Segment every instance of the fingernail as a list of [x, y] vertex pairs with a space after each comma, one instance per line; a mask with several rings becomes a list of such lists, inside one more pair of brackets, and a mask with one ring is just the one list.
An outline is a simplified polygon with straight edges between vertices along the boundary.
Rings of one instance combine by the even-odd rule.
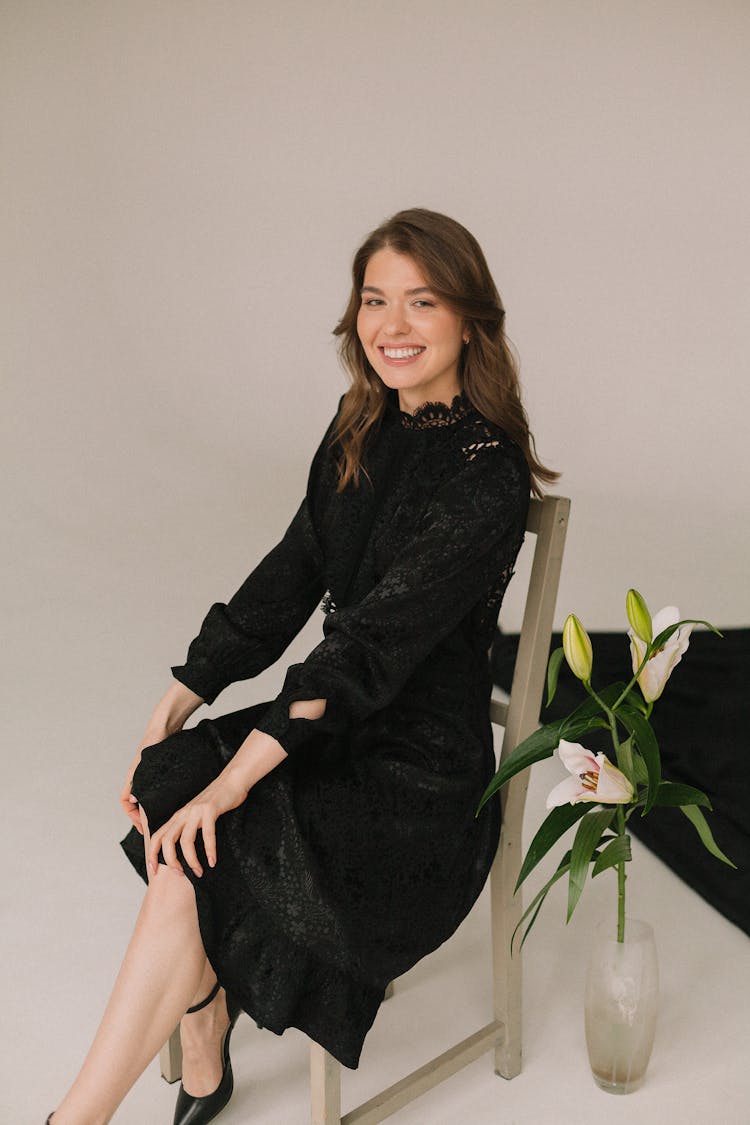
[[216, 864], [216, 858], [212, 856], [210, 856], [208, 862], [209, 862], [209, 866], [213, 868]]

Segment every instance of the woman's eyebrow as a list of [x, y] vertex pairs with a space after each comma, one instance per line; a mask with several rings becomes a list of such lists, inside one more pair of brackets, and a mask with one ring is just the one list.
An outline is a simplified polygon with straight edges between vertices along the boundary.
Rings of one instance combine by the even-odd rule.
[[[405, 292], [407, 296], [411, 296], [422, 293], [430, 293], [433, 291], [428, 287], [419, 287], [414, 289], [406, 290]], [[381, 296], [384, 295], [382, 290], [373, 286], [363, 286], [360, 291], [361, 293], [370, 292]]]

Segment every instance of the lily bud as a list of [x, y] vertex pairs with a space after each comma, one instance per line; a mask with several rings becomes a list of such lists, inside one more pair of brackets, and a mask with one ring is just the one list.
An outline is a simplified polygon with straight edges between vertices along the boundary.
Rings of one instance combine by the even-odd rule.
[[627, 594], [626, 601], [627, 618], [635, 635], [647, 644], [650, 644], [653, 638], [651, 615], [642, 596], [634, 589], [630, 589]]
[[593, 663], [593, 651], [591, 641], [586, 631], [577, 617], [571, 614], [567, 617], [563, 628], [562, 641], [565, 658], [571, 670], [576, 677], [586, 683], [590, 681]]

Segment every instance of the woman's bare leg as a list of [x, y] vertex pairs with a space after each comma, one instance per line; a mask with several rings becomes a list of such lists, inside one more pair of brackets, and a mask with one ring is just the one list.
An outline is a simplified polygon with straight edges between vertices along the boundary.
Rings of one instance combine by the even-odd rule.
[[54, 1115], [53, 1125], [104, 1125], [151, 1060], [155, 1056], [197, 994], [206, 972], [206, 959], [199, 931], [194, 889], [185, 876], [161, 864], [156, 875], [150, 881], [138, 918], [99, 1028], [79, 1074]]

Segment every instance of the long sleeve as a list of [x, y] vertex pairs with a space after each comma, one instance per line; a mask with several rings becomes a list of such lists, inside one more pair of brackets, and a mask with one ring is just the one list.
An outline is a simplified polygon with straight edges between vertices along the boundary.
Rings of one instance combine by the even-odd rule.
[[173, 676], [203, 698], [208, 705], [231, 683], [255, 676], [276, 661], [309, 618], [325, 590], [321, 556], [305, 497], [282, 539], [262, 560], [227, 603], [217, 602], [211, 606], [202, 623], [199, 633], [190, 644], [185, 664], [171, 667]]
[[276, 661], [308, 620], [325, 591], [322, 551], [313, 524], [311, 508], [311, 495], [328, 453], [328, 441], [337, 420], [334, 416], [314, 456], [308, 478], [307, 493], [280, 542], [265, 556], [227, 603], [217, 602], [211, 606], [202, 623], [199, 633], [190, 644], [185, 663], [171, 667], [172, 675], [210, 704], [231, 683], [256, 676]]
[[[513, 563], [523, 537], [529, 497], [529, 474], [519, 449], [505, 441], [466, 461], [459, 473], [438, 489], [409, 543], [400, 552], [376, 586], [356, 605], [336, 610], [326, 617], [324, 638], [303, 663], [290, 666], [283, 689], [257, 726], [277, 739], [289, 755], [302, 748], [316, 729], [339, 733], [390, 703], [421, 662], [466, 616]], [[289, 719], [288, 710], [292, 700], [325, 697], [328, 706], [321, 720]]]

